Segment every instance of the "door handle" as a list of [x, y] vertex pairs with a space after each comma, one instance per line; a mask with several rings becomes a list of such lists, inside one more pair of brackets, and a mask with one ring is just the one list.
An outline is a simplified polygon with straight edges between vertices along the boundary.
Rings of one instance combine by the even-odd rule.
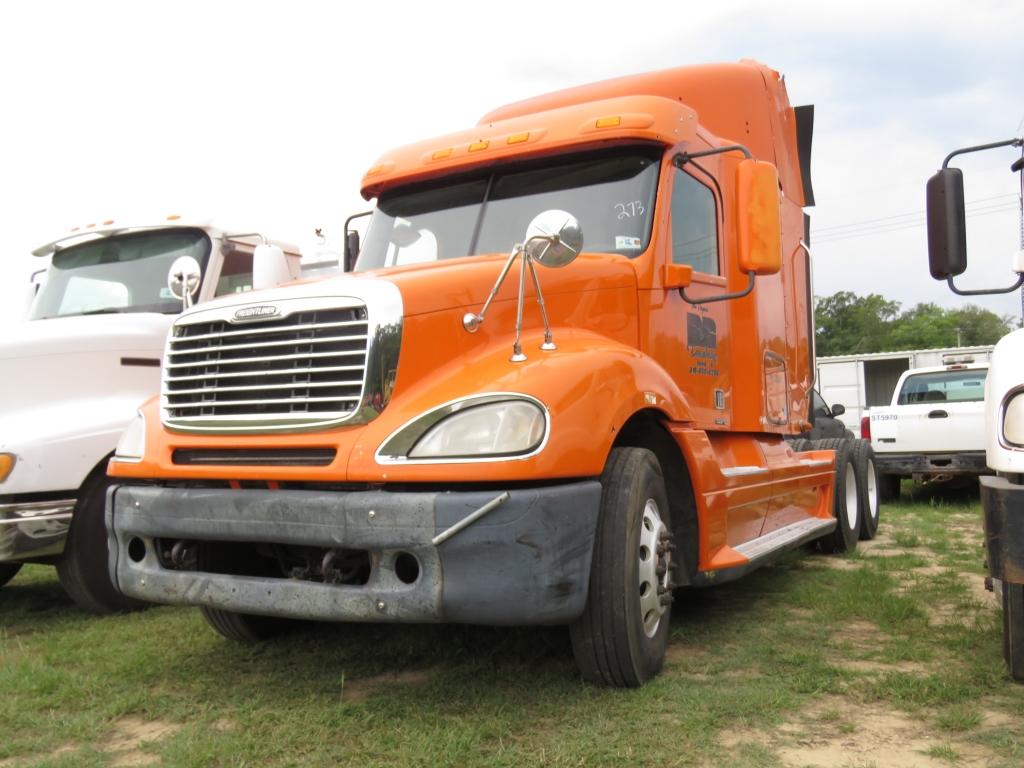
[[944, 410], [934, 410], [928, 413], [928, 418], [948, 418], [948, 413]]

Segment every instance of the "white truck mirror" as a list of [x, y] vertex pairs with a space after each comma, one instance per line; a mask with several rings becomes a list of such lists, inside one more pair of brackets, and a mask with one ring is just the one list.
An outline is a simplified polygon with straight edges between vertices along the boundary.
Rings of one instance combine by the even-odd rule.
[[256, 247], [253, 256], [253, 290], [271, 288], [293, 280], [299, 276], [300, 268], [298, 257], [292, 257], [285, 253], [280, 246], [269, 244], [261, 244]]
[[168, 272], [167, 283], [169, 289], [175, 297], [182, 300], [184, 309], [190, 307], [193, 303], [201, 282], [201, 268], [197, 260], [190, 256], [180, 256], [172, 264]]

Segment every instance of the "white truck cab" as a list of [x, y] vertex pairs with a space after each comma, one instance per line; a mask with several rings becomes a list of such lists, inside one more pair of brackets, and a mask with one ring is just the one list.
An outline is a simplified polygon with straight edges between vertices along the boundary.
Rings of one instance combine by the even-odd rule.
[[25, 320], [8, 329], [0, 341], [0, 587], [26, 562], [55, 563], [63, 587], [81, 607], [96, 613], [130, 607], [130, 603], [113, 589], [107, 572], [106, 533], [103, 518], [107, 461], [140, 403], [159, 391], [160, 365], [168, 328], [184, 306], [253, 288], [254, 253], [259, 270], [284, 280], [300, 276], [299, 249], [269, 240], [250, 230], [229, 230], [208, 221], [168, 220], [122, 224], [111, 221], [75, 230], [32, 251], [49, 262]]

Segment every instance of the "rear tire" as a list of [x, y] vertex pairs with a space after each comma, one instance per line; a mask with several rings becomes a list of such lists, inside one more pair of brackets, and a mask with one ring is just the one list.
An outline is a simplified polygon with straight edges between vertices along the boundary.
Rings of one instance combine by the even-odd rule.
[[119, 592], [111, 581], [108, 565], [109, 554], [105, 514], [106, 493], [110, 483], [106, 475], [96, 473], [86, 480], [75, 508], [63, 553], [57, 561], [56, 569], [62, 587], [78, 606], [89, 613], [99, 615], [136, 609], [143, 606], [142, 602], [126, 597]]
[[895, 501], [899, 499], [901, 491], [901, 479], [900, 475], [884, 474], [879, 473], [879, 488], [880, 500], [884, 502]]
[[790, 446], [791, 450], [798, 453], [811, 450], [812, 441], [802, 438], [798, 438], [790, 441]]
[[1003, 628], [1003, 654], [1011, 677], [1018, 681], [1024, 681], [1024, 585], [1003, 581], [1002, 588]]
[[823, 552], [837, 554], [853, 551], [856, 547], [861, 527], [861, 509], [856, 472], [853, 459], [853, 442], [842, 439], [828, 439], [820, 441], [815, 447], [834, 450], [836, 455], [835, 464], [833, 498], [833, 514], [837, 521], [837, 525], [833, 532], [819, 539]]
[[859, 499], [861, 504], [861, 527], [859, 535], [860, 540], [870, 540], [875, 538], [880, 520], [880, 502], [879, 479], [874, 457], [874, 452], [869, 441], [859, 440], [853, 441], [853, 459], [856, 472]]
[[611, 452], [601, 479], [603, 488], [587, 600], [582, 616], [569, 627], [575, 659], [583, 678], [593, 683], [617, 687], [636, 687], [655, 676], [661, 669], [666, 651], [671, 613], [673, 563], [672, 559], [670, 510], [661, 467], [652, 451], [639, 448], [616, 448]]
[[0, 563], [0, 587], [1, 587], [8, 583], [18, 573], [22, 566], [22, 563]]

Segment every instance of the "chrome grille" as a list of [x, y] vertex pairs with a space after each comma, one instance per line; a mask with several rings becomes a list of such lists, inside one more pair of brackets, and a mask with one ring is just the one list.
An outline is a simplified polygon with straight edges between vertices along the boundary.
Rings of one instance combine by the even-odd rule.
[[[307, 303], [282, 317], [232, 322], [223, 316], [212, 318], [201, 312], [181, 318], [169, 336], [163, 372], [163, 417], [167, 426], [200, 431], [255, 431], [319, 426], [347, 419], [356, 412], [362, 399], [367, 362], [369, 330], [366, 306], [312, 307]], [[289, 302], [278, 303], [282, 310]]]

